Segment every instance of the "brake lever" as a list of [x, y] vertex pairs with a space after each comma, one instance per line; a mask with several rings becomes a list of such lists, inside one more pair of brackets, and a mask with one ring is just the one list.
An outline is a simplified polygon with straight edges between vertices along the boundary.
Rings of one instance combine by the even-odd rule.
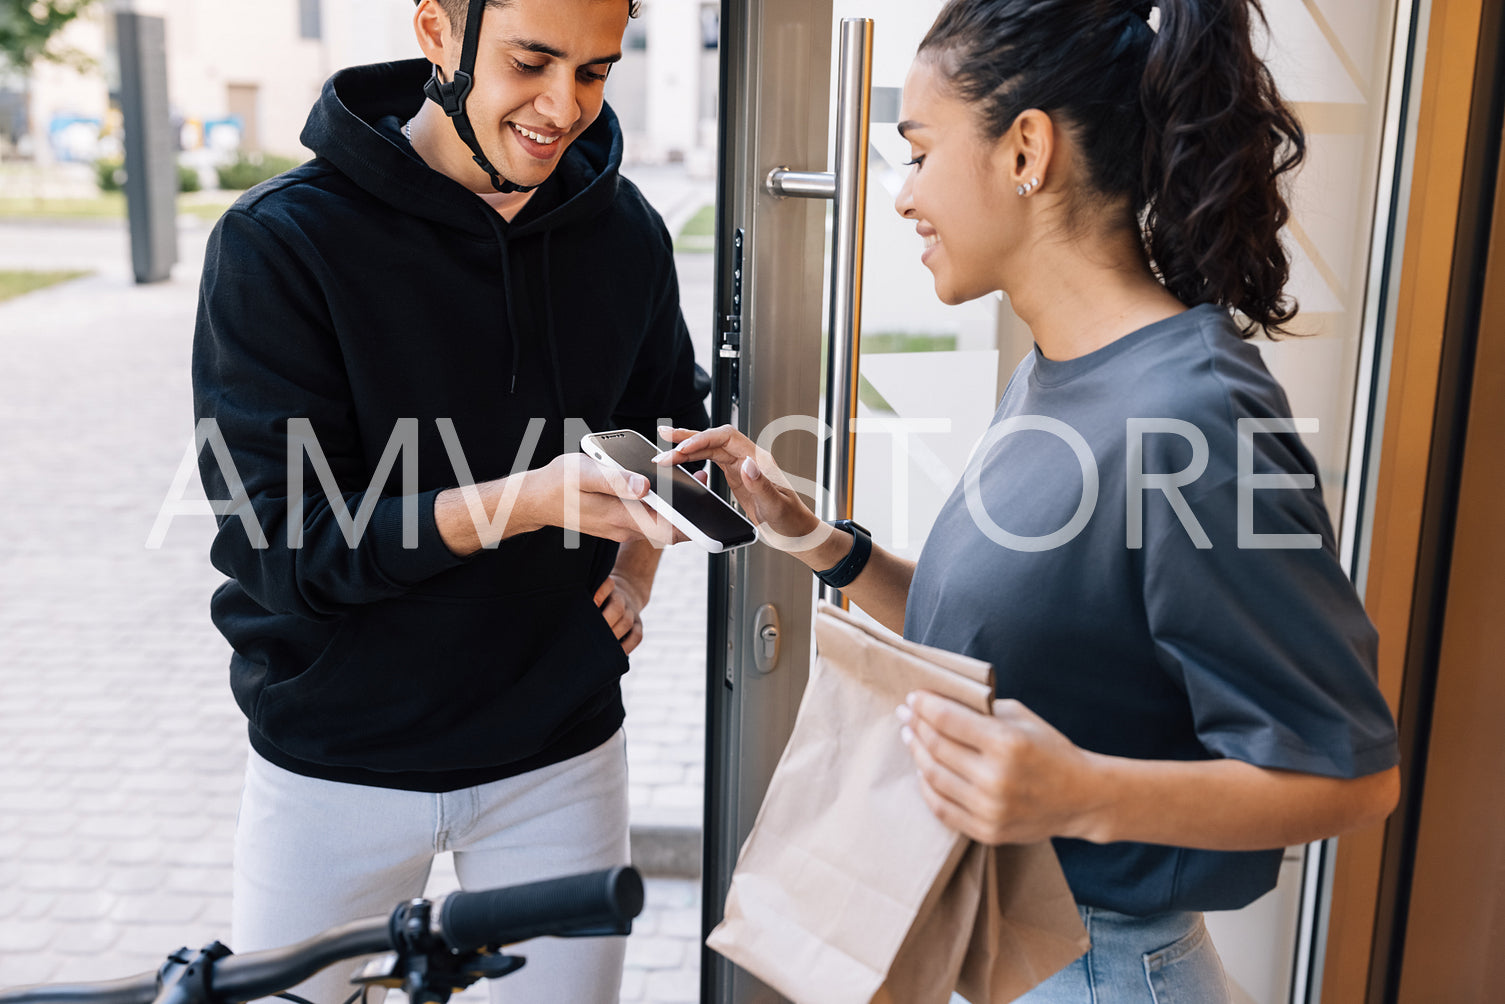
[[465, 989], [481, 979], [499, 978], [523, 968], [525, 957], [481, 951], [455, 953], [434, 936], [430, 924], [431, 902], [419, 898], [404, 904], [393, 913], [390, 930], [396, 950], [371, 960], [352, 979], [352, 984], [404, 990], [411, 1004], [446, 1004], [453, 993]]
[[386, 953], [367, 962], [352, 978], [352, 985], [373, 986], [404, 990], [415, 1004], [420, 1000], [442, 1004], [454, 993], [464, 990], [480, 980], [500, 978], [521, 969], [527, 960], [523, 956], [474, 953], [458, 956], [445, 953], [437, 958], [433, 955], [417, 960], [418, 966], [406, 965], [399, 953]]
[[468, 984], [482, 978], [493, 979], [508, 975], [522, 968], [526, 962], [525, 957], [512, 955], [482, 955], [478, 954], [471, 957], [459, 974], [470, 978]]

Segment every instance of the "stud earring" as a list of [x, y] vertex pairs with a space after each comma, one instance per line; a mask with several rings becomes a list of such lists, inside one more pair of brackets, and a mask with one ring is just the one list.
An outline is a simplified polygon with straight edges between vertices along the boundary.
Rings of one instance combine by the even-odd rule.
[[1039, 177], [1032, 177], [1028, 183], [1019, 185], [1016, 189], [1016, 193], [1021, 196], [1029, 196], [1041, 183]]

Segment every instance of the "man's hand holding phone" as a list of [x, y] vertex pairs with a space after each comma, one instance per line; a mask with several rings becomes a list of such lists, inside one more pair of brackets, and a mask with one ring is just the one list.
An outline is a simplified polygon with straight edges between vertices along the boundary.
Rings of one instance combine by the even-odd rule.
[[443, 540], [455, 554], [465, 556], [510, 537], [552, 525], [621, 543], [644, 539], [660, 548], [688, 538], [676, 532], [673, 524], [642, 501], [652, 489], [648, 478], [610, 469], [579, 453], [560, 455], [544, 467], [484, 483], [442, 491], [436, 500], [435, 517]]
[[549, 524], [621, 543], [633, 540], [645, 540], [661, 548], [686, 539], [670, 522], [643, 501], [651, 493], [652, 485], [646, 477], [606, 467], [581, 454], [566, 454], [557, 458], [543, 469], [547, 496], [555, 501], [551, 510], [556, 517], [549, 520]]

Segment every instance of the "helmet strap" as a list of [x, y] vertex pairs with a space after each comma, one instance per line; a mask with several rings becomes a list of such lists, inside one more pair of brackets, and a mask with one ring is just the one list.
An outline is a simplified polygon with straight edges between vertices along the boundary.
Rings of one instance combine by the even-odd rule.
[[471, 151], [473, 161], [488, 175], [495, 190], [504, 194], [533, 191], [537, 186], [522, 186], [504, 178], [489, 161], [482, 150], [466, 111], [466, 102], [473, 86], [473, 77], [479, 42], [481, 23], [488, 0], [469, 0], [460, 64], [455, 72], [453, 80], [444, 81], [440, 66], [434, 65], [431, 77], [424, 87], [426, 96], [440, 106], [452, 122], [459, 137]]

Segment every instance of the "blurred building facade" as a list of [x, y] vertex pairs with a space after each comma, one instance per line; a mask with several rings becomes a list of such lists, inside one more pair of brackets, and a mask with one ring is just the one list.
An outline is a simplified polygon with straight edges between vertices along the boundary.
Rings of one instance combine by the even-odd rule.
[[[83, 72], [57, 64], [39, 63], [30, 74], [0, 73], [0, 156], [42, 163], [89, 162], [120, 153], [119, 118], [112, 110], [117, 75], [113, 53], [114, 13], [122, 8], [165, 17], [172, 113], [181, 124], [181, 146], [187, 163], [221, 161], [239, 152], [307, 156], [297, 137], [325, 79], [342, 66], [418, 56], [412, 28], [413, 0], [106, 0], [67, 28], [58, 42], [95, 60], [94, 69]], [[702, 0], [649, 0], [627, 30], [623, 60], [608, 83], [608, 98], [623, 122], [629, 160], [648, 163], [685, 162], [694, 172], [709, 174], [714, 161], [719, 4]]]

